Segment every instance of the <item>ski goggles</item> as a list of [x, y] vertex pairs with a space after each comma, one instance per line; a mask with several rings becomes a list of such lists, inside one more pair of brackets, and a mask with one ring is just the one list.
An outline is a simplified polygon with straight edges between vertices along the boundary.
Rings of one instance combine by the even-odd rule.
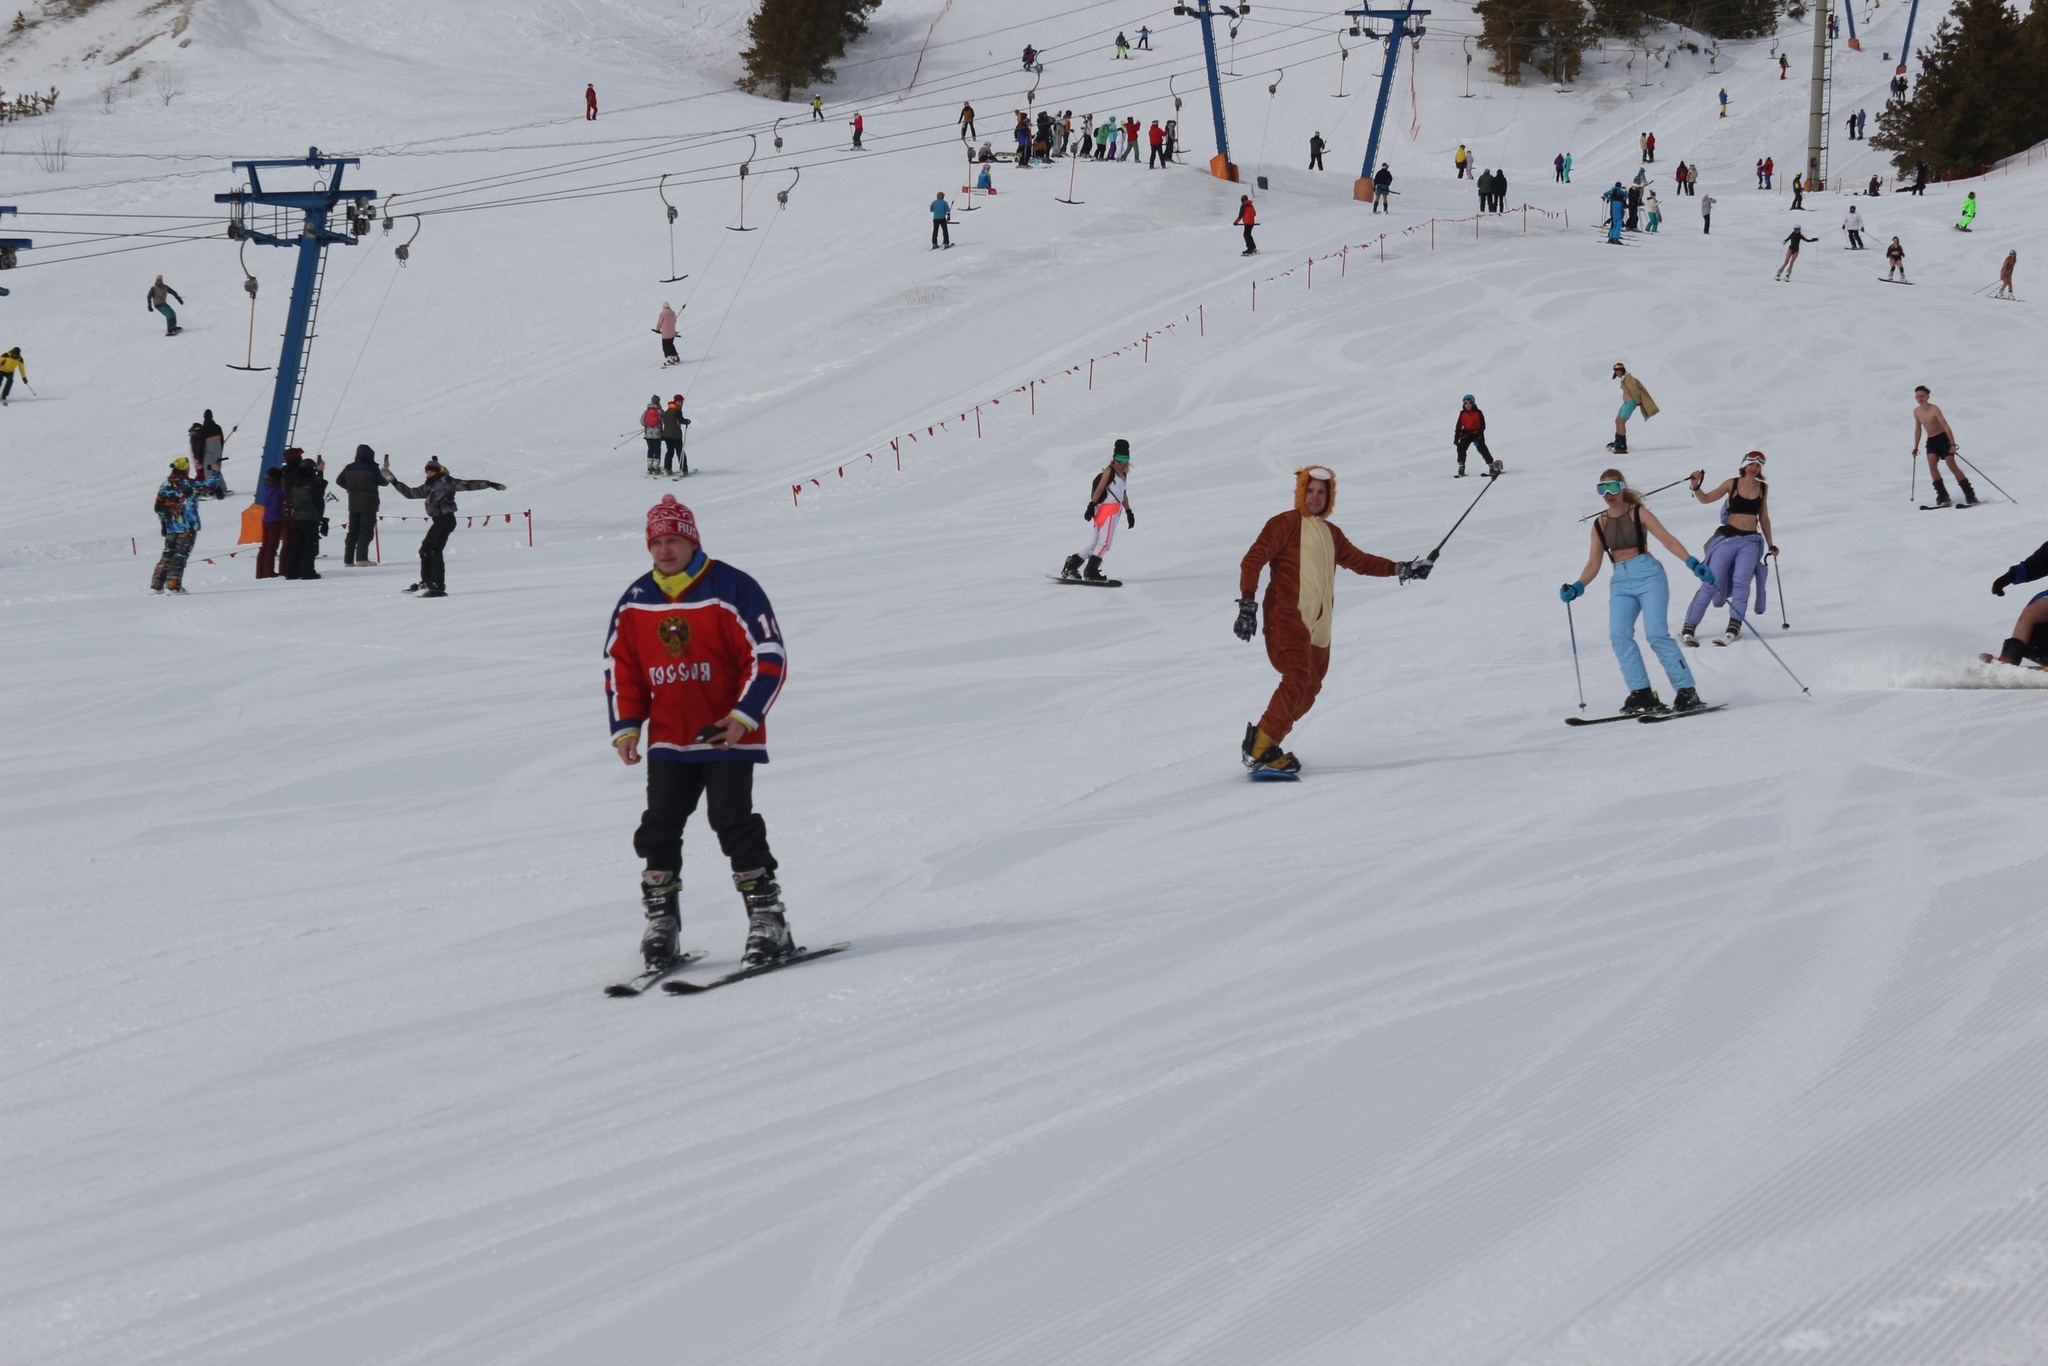
[[1597, 483], [1596, 488], [1599, 494], [1603, 496], [1617, 496], [1623, 493], [1625, 486], [1624, 482], [1619, 480], [1602, 480]]
[[1753, 450], [1745, 455], [1741, 460], [1741, 465], [1755, 464], [1761, 466], [1766, 464], [1766, 458], [1763, 452]]
[[1307, 478], [1311, 480], [1322, 480], [1326, 482], [1333, 482], [1335, 478], [1333, 471], [1323, 467], [1309, 467], [1306, 471]]

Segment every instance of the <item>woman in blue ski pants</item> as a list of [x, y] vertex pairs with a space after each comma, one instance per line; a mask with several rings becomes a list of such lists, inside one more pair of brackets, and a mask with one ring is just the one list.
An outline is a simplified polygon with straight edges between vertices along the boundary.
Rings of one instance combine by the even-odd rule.
[[1630, 691], [1620, 710], [1625, 716], [1667, 711], [1653, 690], [1634, 634], [1638, 618], [1676, 692], [1670, 711], [1685, 712], [1703, 708], [1681, 650], [1668, 632], [1669, 585], [1663, 567], [1650, 552], [1651, 537], [1665, 545], [1699, 580], [1712, 584], [1712, 570], [1688, 552], [1647, 507], [1619, 470], [1610, 468], [1602, 473], [1597, 488], [1607, 506], [1592, 522], [1590, 555], [1577, 581], [1560, 586], [1560, 599], [1568, 604], [1584, 594], [1587, 583], [1596, 578], [1603, 560], [1613, 560], [1609, 619], [1610, 639]]
[[1726, 498], [1721, 526], [1705, 548], [1714, 583], [1700, 588], [1686, 613], [1681, 639], [1685, 645], [1697, 645], [1695, 633], [1709, 606], [1727, 603], [1730, 614], [1726, 632], [1717, 643], [1730, 644], [1738, 638], [1754, 583], [1756, 610], [1764, 610], [1766, 569], [1761, 566], [1764, 555], [1776, 553], [1768, 509], [1768, 487], [1762, 476], [1766, 456], [1758, 450], [1746, 454], [1737, 475], [1708, 490], [1703, 488], [1704, 471], [1694, 471], [1690, 481], [1697, 500], [1707, 505]]

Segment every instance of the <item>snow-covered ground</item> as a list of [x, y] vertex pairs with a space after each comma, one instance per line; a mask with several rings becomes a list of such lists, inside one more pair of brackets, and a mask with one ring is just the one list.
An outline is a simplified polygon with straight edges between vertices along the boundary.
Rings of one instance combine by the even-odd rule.
[[[1379, 55], [1357, 43], [1338, 103], [1337, 20], [1256, 5], [1228, 87], [1235, 157], [1268, 177], [1257, 259], [1237, 255], [1234, 189], [1197, 171], [1211, 150], [1195, 30], [1165, 8], [1108, 2], [1029, 22], [999, 0], [888, 0], [815, 124], [730, 88], [745, 6], [624, 0], [201, 0], [172, 58], [183, 92], [163, 105], [148, 73], [104, 115], [58, 25], [2, 61], [0, 85], [67, 91], [56, 115], [5, 129], [10, 154], [61, 128], [79, 155], [59, 174], [0, 157], [0, 193], [42, 259], [139, 245], [63, 238], [178, 221], [36, 217], [57, 212], [189, 215], [214, 237], [6, 275], [0, 346], [23, 345], [37, 394], [0, 412], [0, 801], [4, 801], [4, 1337], [16, 1362], [1601, 1363], [2020, 1363], [2048, 1358], [2048, 723], [2041, 675], [1981, 669], [2024, 600], [1985, 587], [2048, 534], [2036, 420], [2046, 347], [2037, 307], [1974, 296], [2016, 246], [2024, 297], [2047, 259], [2048, 169], [1991, 179], [1972, 235], [1949, 230], [1963, 187], [1862, 203], [1875, 240], [1904, 239], [1913, 289], [1841, 249], [1839, 195], [1795, 218], [1748, 168], [1802, 160], [1806, 86], [1776, 79], [1768, 40], [1633, 73], [1612, 50], [1570, 94], [1463, 72], [1469, 11], [1440, 8], [1389, 122], [1399, 230], [1474, 207], [1448, 156], [1463, 141], [1524, 200], [1573, 218], [1441, 226], [1259, 287], [1249, 283], [1389, 227], [1350, 199]], [[365, 154], [350, 180], [420, 211], [672, 173], [680, 285], [653, 190], [427, 217], [402, 271], [383, 232], [334, 254], [299, 439], [337, 465], [358, 442], [510, 485], [462, 506], [535, 518], [456, 533], [446, 601], [404, 598], [416, 530], [388, 523], [381, 568], [339, 569], [339, 517], [320, 583], [252, 582], [249, 556], [195, 564], [184, 600], [149, 596], [152, 489], [202, 406], [240, 427], [229, 482], [246, 489], [270, 388], [246, 373], [243, 279], [213, 203], [230, 159], [312, 146]], [[641, 569], [644, 507], [670, 490], [775, 600], [793, 660], [759, 789], [799, 935], [853, 952], [699, 1000], [600, 996], [636, 959], [639, 780], [606, 747], [597, 657], [610, 604]], [[1620, 358], [1664, 406], [1621, 464], [1642, 488], [1767, 450], [1790, 630], [1768, 630], [1809, 697], [1753, 642], [1693, 656], [1715, 718], [1581, 731], [1559, 584], [1579, 570]], [[1238, 556], [1310, 461], [1340, 472], [1337, 524], [1373, 552], [1424, 553], [1479, 489], [1450, 479], [1452, 415], [1473, 391], [1509, 469], [1420, 585], [1342, 578], [1330, 684], [1290, 743], [1308, 767], [1298, 788], [1248, 786], [1235, 750], [1274, 676], [1230, 631]], [[1047, 53], [1039, 104], [1153, 119], [1184, 97], [1188, 168], [1097, 167], [1016, 173], [932, 254], [924, 204], [962, 181], [950, 120], [965, 95], [1000, 138], [1027, 39]], [[1665, 231], [1613, 250], [1591, 227], [1643, 128], [1703, 170], [1716, 230], [1668, 193]], [[1923, 516], [1907, 492], [1913, 384], [1930, 383], [1974, 459], [2020, 502]], [[1128, 436], [1139, 520], [1108, 561], [1127, 588], [1074, 594], [1043, 581], [1078, 540], [1087, 477]], [[692, 826], [685, 936], [730, 963], [744, 920], [707, 833]], [[688, 483], [649, 483], [632, 430], [648, 394], [683, 391], [695, 416]], [[1903, 4], [1839, 57], [1836, 109], [1879, 104]], [[1597, 584], [1576, 619], [1591, 710], [1620, 700]], [[255, 247], [258, 364], [283, 319], [286, 254]], [[663, 299], [685, 300], [682, 369], [663, 373], [647, 329]], [[176, 341], [139, 307], [159, 271], [189, 300]], [[601, 154], [636, 158], [508, 187], [455, 185]], [[1714, 518], [1673, 491], [1655, 504], [1694, 548]], [[1769, 277], [1792, 221], [1818, 236], [1789, 286]], [[232, 551], [239, 498], [208, 511], [201, 556]], [[1112, 64], [1106, 36], [1151, 22], [1155, 52]], [[748, 130], [760, 134], [744, 234], [731, 233]], [[1880, 159], [1837, 139], [1836, 172], [1862, 180]], [[1196, 310], [1149, 347], [1066, 374]], [[872, 151], [842, 151], [856, 108]], [[1332, 170], [1301, 170], [1319, 129]]]

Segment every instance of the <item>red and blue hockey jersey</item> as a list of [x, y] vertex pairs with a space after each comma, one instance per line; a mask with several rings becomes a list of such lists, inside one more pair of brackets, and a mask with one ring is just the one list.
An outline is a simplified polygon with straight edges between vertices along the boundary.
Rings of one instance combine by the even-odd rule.
[[[607, 701], [613, 738], [647, 724], [646, 753], [652, 760], [767, 762], [765, 720], [786, 676], [784, 648], [772, 607], [758, 583], [742, 571], [698, 553], [671, 586], [682, 585], [671, 596], [649, 572], [627, 588], [612, 616], [605, 647]], [[703, 728], [722, 724], [729, 716], [738, 717], [749, 729], [730, 749], [720, 750], [696, 740]]]

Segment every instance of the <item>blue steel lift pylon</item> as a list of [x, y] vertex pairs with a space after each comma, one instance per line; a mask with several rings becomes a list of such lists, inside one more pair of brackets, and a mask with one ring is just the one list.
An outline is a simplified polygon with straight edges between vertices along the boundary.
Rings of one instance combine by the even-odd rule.
[[1212, 175], [1233, 182], [1239, 181], [1238, 169], [1230, 159], [1213, 28], [1214, 13], [1219, 12], [1235, 21], [1250, 12], [1250, 4], [1220, 5], [1212, 13], [1211, 0], [1193, 0], [1176, 4], [1173, 11], [1176, 15], [1196, 17], [1201, 23], [1207, 78], [1210, 90], [1217, 154], [1210, 160]]
[[[279, 465], [293, 434], [304, 385], [306, 356], [324, 275], [325, 249], [331, 245], [351, 244], [368, 229], [369, 218], [355, 215], [354, 205], [375, 199], [376, 191], [340, 189], [345, 168], [360, 164], [357, 158], [323, 157], [314, 146], [303, 159], [236, 161], [233, 168], [247, 175], [248, 189], [215, 195], [215, 202], [236, 206], [228, 228], [230, 238], [298, 249], [291, 299], [259, 471], [251, 489], [260, 490], [262, 475]], [[243, 210], [251, 204], [304, 213], [300, 232], [289, 238], [248, 227]], [[321, 174], [314, 189], [301, 191], [266, 191], [259, 182], [262, 170], [305, 167]], [[330, 214], [342, 204], [349, 205], [349, 233], [338, 233], [327, 227]]]
[[[15, 252], [32, 248], [33, 244], [29, 238], [0, 237], [0, 269], [10, 269], [15, 266]], [[18, 209], [12, 206], [0, 206], [0, 217], [18, 213]], [[6, 296], [11, 292], [4, 288], [0, 288], [0, 297]]]
[[[1393, 77], [1397, 66], [1399, 49], [1408, 24], [1432, 11], [1414, 9], [1411, 1], [1404, 10], [1361, 8], [1344, 12], [1355, 21], [1350, 33], [1355, 37], [1384, 38], [1387, 45], [1373, 121], [1360, 177], [1354, 183], [1354, 199], [1369, 203], [1375, 198], [1373, 181], [1385, 116], [1389, 105]], [[1373, 30], [1362, 29], [1358, 21], [1378, 18], [1390, 21], [1390, 29], [1384, 36]], [[1414, 28], [1414, 36], [1418, 38], [1426, 31], [1418, 22]]]

